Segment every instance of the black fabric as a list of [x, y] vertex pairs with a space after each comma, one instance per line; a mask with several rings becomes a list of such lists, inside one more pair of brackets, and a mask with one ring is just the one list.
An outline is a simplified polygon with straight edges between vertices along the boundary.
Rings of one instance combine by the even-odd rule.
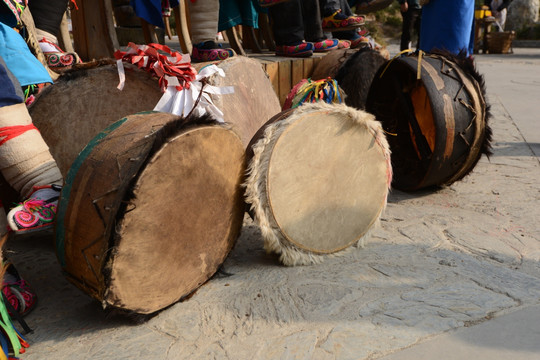
[[420, 0], [399, 0], [397, 1], [401, 4], [405, 4], [403, 3], [407, 2], [409, 8], [420, 9], [421, 7], [419, 1]]
[[2, 57], [0, 55], [0, 107], [13, 105], [18, 104], [23, 102], [24, 95], [22, 91], [21, 87], [17, 80], [9, 70]]
[[322, 30], [319, 6], [317, 0], [291, 0], [269, 7], [269, 14], [272, 21], [273, 31], [276, 45], [281, 46], [285, 45], [287, 46], [298, 45], [304, 40], [311, 42], [321, 41], [325, 38]]
[[36, 28], [47, 32], [57, 36], [59, 32], [60, 25], [64, 14], [68, 6], [68, 0], [31, 0], [28, 5], [35, 23]]
[[326, 38], [322, 30], [322, 25], [321, 14], [318, 0], [302, 0], [302, 12], [304, 24], [304, 36], [306, 41], [312, 42], [316, 42], [324, 40]]
[[409, 8], [407, 12], [401, 13], [403, 18], [402, 28], [402, 32], [400, 44], [400, 50], [404, 50], [409, 48], [409, 42], [411, 42], [413, 31], [418, 35], [418, 40], [416, 46], [418, 48], [420, 33], [421, 13], [421, 9]]

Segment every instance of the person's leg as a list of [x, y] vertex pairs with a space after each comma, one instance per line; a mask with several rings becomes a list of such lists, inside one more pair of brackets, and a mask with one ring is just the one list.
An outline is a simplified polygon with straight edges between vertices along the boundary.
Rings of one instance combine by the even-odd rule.
[[412, 21], [414, 30], [417, 36], [416, 49], [420, 48], [419, 47], [420, 39], [420, 30], [421, 18], [422, 10], [420, 9], [413, 9]]
[[334, 12], [340, 9], [341, 9], [341, 4], [339, 0], [320, 0], [320, 5], [322, 16], [325, 17], [331, 16]]
[[269, 15], [272, 20], [274, 37], [277, 46], [287, 46], [298, 45], [304, 41], [304, 27], [302, 15], [302, 9], [300, 0], [292, 0], [269, 7]]
[[411, 48], [411, 36], [414, 26], [414, 13], [413, 9], [409, 9], [405, 12], [401, 12], [403, 20], [402, 27], [402, 31], [400, 45], [400, 51], [406, 50]]
[[304, 42], [304, 24], [302, 12], [301, 0], [292, 0], [274, 5], [268, 8], [276, 45], [276, 55], [280, 56], [303, 57], [307, 57], [313, 55], [313, 44], [309, 42]]
[[28, 5], [35, 23], [36, 29], [36, 36], [39, 42], [40, 47], [44, 54], [51, 69], [55, 69], [69, 67], [81, 61], [76, 53], [65, 53], [58, 45], [57, 36], [59, 32], [63, 16], [67, 9], [68, 5], [68, 0], [31, 0]]
[[21, 96], [14, 90], [20, 88], [19, 84], [10, 77], [8, 68], [0, 64], [0, 83], [10, 85], [0, 87], [0, 104], [4, 105], [0, 108], [0, 170], [6, 182], [24, 198], [32, 197], [36, 201], [27, 202], [12, 209], [8, 215], [8, 222], [11, 228], [16, 231], [51, 225], [54, 218], [57, 198], [45, 204], [42, 200], [48, 200], [58, 196], [60, 186], [64, 180], [41, 135], [32, 123], [30, 116]]
[[313, 43], [315, 52], [327, 52], [338, 48], [339, 44], [339, 39], [328, 39], [323, 32], [320, 9], [320, 4], [318, 0], [303, 0], [301, 4], [304, 27], [305, 40]]
[[315, 0], [303, 0], [301, 4], [301, 8], [304, 27], [304, 32], [305, 40], [311, 42], [316, 42], [324, 40], [326, 37], [322, 30], [321, 14], [319, 5], [319, 1]]
[[49, 40], [56, 43], [56, 36], [58, 35], [60, 26], [63, 16], [67, 9], [69, 0], [30, 0], [28, 5], [35, 23], [36, 28], [54, 37], [54, 41], [50, 38]]
[[216, 42], [218, 29], [220, 6], [220, 0], [198, 0], [194, 2], [188, 0], [190, 14], [191, 24], [190, 34], [192, 39], [193, 46], [192, 59], [195, 61], [206, 61], [223, 60], [232, 56], [236, 53], [231, 49], [222, 49]]
[[352, 30], [364, 24], [365, 20], [363, 16], [358, 16], [353, 14], [347, 1], [343, 0], [319, 0], [322, 17], [322, 27], [324, 31], [343, 30]]

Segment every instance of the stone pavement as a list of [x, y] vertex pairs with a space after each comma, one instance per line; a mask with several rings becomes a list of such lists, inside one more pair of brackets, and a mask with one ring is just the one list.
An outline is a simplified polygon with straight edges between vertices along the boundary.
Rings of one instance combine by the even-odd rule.
[[365, 247], [328, 260], [319, 265], [289, 268], [280, 266], [274, 257], [264, 254], [260, 232], [247, 216], [237, 244], [224, 264], [224, 270], [232, 276], [215, 276], [186, 301], [174, 305], [149, 318], [127, 316], [105, 309], [66, 281], [59, 269], [51, 239], [10, 240], [7, 246], [9, 255], [25, 278], [33, 285], [39, 297], [38, 307], [25, 318], [35, 332], [27, 336], [31, 346], [22, 359], [392, 359], [540, 359], [540, 178], [538, 115], [540, 111], [540, 49], [516, 49], [513, 55], [480, 55], [476, 57], [480, 71], [485, 74], [492, 114], [494, 156], [481, 160], [471, 175], [447, 188], [409, 193], [393, 190], [380, 226]]

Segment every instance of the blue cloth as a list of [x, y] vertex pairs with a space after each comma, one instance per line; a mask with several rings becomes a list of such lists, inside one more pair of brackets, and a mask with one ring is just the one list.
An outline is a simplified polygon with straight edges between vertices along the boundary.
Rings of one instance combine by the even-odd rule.
[[8, 106], [21, 103], [24, 101], [17, 93], [16, 85], [20, 89], [19, 85], [14, 83], [9, 75], [9, 71], [6, 66], [2, 58], [0, 56], [0, 84], [2, 84], [0, 87], [0, 107]]
[[[130, 3], [134, 10], [137, 16], [143, 19], [149, 23], [164, 29], [165, 27], [163, 20], [162, 9], [162, 0], [131, 0]], [[170, 0], [170, 6], [173, 8], [179, 5], [179, 0]]]
[[43, 83], [52, 83], [52, 80], [45, 68], [30, 51], [23, 38], [12, 28], [0, 22], [0, 55], [4, 60], [9, 70], [15, 75], [21, 86]]
[[261, 9], [257, 0], [220, 0], [218, 32], [226, 30], [238, 25], [246, 25], [254, 28], [258, 28], [258, 10]]
[[424, 51], [429, 52], [435, 49], [446, 50], [456, 55], [463, 51], [468, 55], [473, 52], [474, 26], [474, 1], [470, 0], [432, 0], [422, 8], [422, 14], [420, 40], [419, 48]]

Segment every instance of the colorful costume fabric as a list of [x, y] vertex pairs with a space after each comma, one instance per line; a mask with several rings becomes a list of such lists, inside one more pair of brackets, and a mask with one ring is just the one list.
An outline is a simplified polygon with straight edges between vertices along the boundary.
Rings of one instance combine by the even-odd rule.
[[44, 67], [30, 51], [27, 44], [19, 33], [12, 28], [20, 22], [20, 15], [24, 9], [25, 1], [21, 0], [17, 1], [12, 1], [4, 0], [3, 6], [0, 2], [0, 57], [2, 57], [10, 71], [15, 75], [21, 86], [31, 85], [41, 83], [51, 83], [53, 82], [47, 71]]
[[474, 35], [474, 1], [468, 0], [431, 0], [429, 3], [423, 6], [422, 14], [420, 40], [420, 49], [430, 53], [433, 49], [446, 50], [454, 54], [459, 54], [462, 50], [468, 55], [473, 53]]
[[[143, 19], [149, 23], [164, 29], [165, 27], [163, 20], [162, 4], [162, 0], [131, 0], [130, 4], [133, 8], [137, 16]], [[179, 5], [179, 0], [168, 0], [167, 3], [166, 8], [170, 7], [173, 8]]]
[[219, 17], [218, 31], [223, 31], [231, 28], [237, 25], [243, 25], [258, 28], [258, 13], [261, 9], [257, 0], [220, 0]]

